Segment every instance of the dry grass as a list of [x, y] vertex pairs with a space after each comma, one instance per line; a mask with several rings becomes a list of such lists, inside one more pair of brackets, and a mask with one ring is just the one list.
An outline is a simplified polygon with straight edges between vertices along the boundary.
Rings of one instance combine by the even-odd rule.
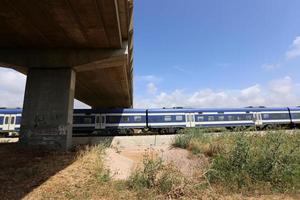
[[180, 147], [187, 149], [196, 155], [204, 155], [210, 159], [211, 163], [208, 167], [205, 176], [210, 184], [213, 184], [213, 188], [231, 193], [240, 192], [251, 194], [255, 192], [261, 194], [276, 194], [280, 193], [299, 194], [300, 188], [300, 134], [298, 130], [292, 133], [287, 133], [283, 131], [273, 131], [262, 134], [249, 134], [245, 132], [225, 133], [216, 135], [208, 134], [197, 129], [189, 129], [187, 134], [178, 136], [175, 140], [173, 146]]
[[[0, 145], [0, 155], [1, 159], [6, 159], [6, 166], [2, 163], [1, 168], [4, 169], [0, 174], [1, 186], [1, 199], [67, 199], [135, 199], [294, 199], [298, 197], [283, 194], [269, 195], [264, 195], [254, 192], [250, 195], [240, 194], [229, 194], [220, 188], [211, 186], [203, 174], [204, 169], [199, 169], [200, 173], [190, 177], [184, 176], [179, 170], [177, 165], [164, 163], [160, 158], [151, 154], [145, 155], [142, 165], [136, 170], [132, 174], [128, 180], [119, 181], [112, 179], [112, 175], [109, 170], [105, 168], [103, 162], [105, 156], [105, 150], [103, 146], [89, 146], [67, 154], [18, 150], [11, 146], [5, 147]], [[203, 146], [201, 151], [210, 158], [222, 151], [226, 150], [227, 146], [222, 146], [219, 140], [209, 145]], [[196, 146], [201, 144], [195, 143]]]

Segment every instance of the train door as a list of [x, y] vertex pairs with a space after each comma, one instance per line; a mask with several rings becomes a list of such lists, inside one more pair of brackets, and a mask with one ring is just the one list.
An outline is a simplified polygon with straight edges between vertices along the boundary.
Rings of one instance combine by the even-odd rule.
[[262, 116], [261, 113], [257, 112], [255, 113], [253, 113], [253, 120], [256, 126], [259, 126], [263, 124], [262, 120]]
[[186, 116], [186, 127], [195, 127], [195, 114], [193, 113], [187, 113]]
[[95, 117], [95, 129], [105, 129], [106, 118], [105, 115], [103, 115], [97, 114]]
[[17, 115], [4, 115], [3, 128], [3, 130], [12, 131], [10, 130], [15, 130], [16, 116]]

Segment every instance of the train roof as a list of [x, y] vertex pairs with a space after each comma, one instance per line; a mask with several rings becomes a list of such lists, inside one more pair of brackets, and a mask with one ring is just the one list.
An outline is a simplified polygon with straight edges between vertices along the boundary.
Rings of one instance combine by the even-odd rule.
[[289, 109], [286, 107], [247, 107], [245, 108], [183, 108], [177, 109], [179, 108], [156, 109], [149, 109], [149, 112], [155, 113], [162, 112], [185, 112], [183, 113], [188, 112], [245, 112], [249, 111], [249, 112], [268, 111], [286, 111]]
[[141, 113], [146, 112], [146, 109], [135, 109], [128, 108], [124, 109], [74, 109], [74, 113], [84, 113], [88, 114], [95, 113]]
[[17, 114], [22, 112], [22, 109], [20, 108], [0, 108], [0, 114]]
[[298, 110], [296, 111], [300, 110], [300, 106], [296, 106], [298, 107], [289, 107], [290, 110]]

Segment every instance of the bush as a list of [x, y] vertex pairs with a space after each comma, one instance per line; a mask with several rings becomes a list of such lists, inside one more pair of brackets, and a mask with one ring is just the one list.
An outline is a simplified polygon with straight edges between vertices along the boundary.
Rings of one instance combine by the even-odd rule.
[[145, 156], [143, 160], [143, 168], [136, 170], [131, 176], [129, 182], [129, 186], [132, 188], [136, 189], [147, 188], [151, 188], [155, 186], [157, 177], [159, 172], [162, 170], [163, 166], [162, 161], [159, 157], [159, 159], [150, 159], [149, 156]]
[[173, 147], [181, 148], [185, 149], [189, 146], [190, 142], [193, 137], [193, 135], [187, 134], [183, 135], [180, 135], [176, 136], [173, 143], [172, 142]]
[[300, 138], [298, 133], [290, 134], [279, 132], [270, 132], [265, 135], [246, 135], [242, 133], [238, 134], [233, 138], [234, 142], [231, 149], [226, 153], [217, 154], [214, 158], [211, 166], [206, 175], [208, 179], [211, 183], [220, 183], [226, 187], [236, 190], [240, 190], [244, 188], [249, 189], [255, 189], [261, 186], [267, 187], [269, 189], [283, 192], [296, 190], [300, 189]]
[[145, 156], [143, 163], [143, 167], [137, 170], [132, 174], [127, 183], [128, 183], [129, 188], [139, 191], [142, 191], [146, 189], [154, 191], [155, 193], [168, 194], [172, 196], [172, 191], [175, 190], [178, 186], [183, 185], [184, 179], [180, 172], [172, 166], [163, 164], [163, 162], [161, 158], [154, 159], [150, 159], [149, 156]]

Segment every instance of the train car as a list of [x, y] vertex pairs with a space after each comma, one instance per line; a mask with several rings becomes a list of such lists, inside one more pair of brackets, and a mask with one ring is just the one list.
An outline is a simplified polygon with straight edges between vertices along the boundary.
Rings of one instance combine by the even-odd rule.
[[296, 127], [300, 128], [300, 108], [299, 106], [297, 107], [290, 107], [288, 108], [290, 112], [290, 116], [293, 126]]
[[19, 132], [21, 123], [21, 117], [22, 109], [18, 108], [8, 109], [10, 108], [0, 108], [0, 135], [5, 136], [17, 136]]
[[[245, 108], [217, 108], [187, 109], [152, 109], [148, 110], [148, 122], [147, 124], [150, 129], [161, 132], [169, 132], [176, 131], [183, 128], [190, 127], [226, 127], [230, 128], [243, 126], [244, 127], [257, 127], [262, 128], [271, 127], [275, 127], [278, 125], [288, 125], [293, 124], [289, 112], [289, 108], [277, 108], [255, 107], [247, 107]], [[300, 118], [299, 123], [300, 125]]]
[[281, 108], [263, 108], [258, 111], [258, 120], [262, 122], [259, 123], [265, 128], [267, 127], [271, 128], [275, 128], [281, 126], [292, 126], [293, 122], [291, 117], [290, 115], [290, 111], [288, 107], [283, 107]]
[[[152, 131], [162, 133], [174, 133], [181, 129], [191, 127], [224, 127], [231, 128], [243, 126], [244, 127], [258, 127], [260, 128], [284, 126], [292, 126], [300, 127], [300, 107], [284, 107], [280, 108], [258, 107], [247, 107], [245, 108], [187, 108], [155, 109], [75, 109], [73, 119], [73, 135], [77, 135], [82, 134], [86, 135], [95, 134], [131, 134], [139, 132], [143, 132]], [[12, 135], [18, 133], [20, 128], [22, 110], [18, 108], [16, 109], [0, 109], [0, 133], [3, 135]]]
[[147, 124], [146, 122], [147, 127], [150, 131], [161, 132], [159, 133], [175, 132], [186, 127], [189, 122], [187, 122], [187, 117], [186, 113], [188, 113], [188, 109], [151, 109], [147, 110]]
[[74, 109], [73, 126], [73, 134], [86, 133], [92, 133], [96, 134], [107, 133], [120, 134], [118, 133], [127, 134], [132, 134], [134, 131], [134, 129], [138, 129], [143, 130], [146, 126], [146, 109]]
[[187, 127], [241, 127], [239, 126], [248, 127], [254, 126], [257, 127], [264, 128], [271, 125], [276, 125], [280, 124], [282, 125], [291, 124], [291, 121], [288, 108], [277, 108], [255, 107], [248, 107], [244, 108], [232, 108], [204, 109], [200, 109], [190, 110], [192, 111], [186, 115], [188, 115], [187, 120], [189, 123]]

